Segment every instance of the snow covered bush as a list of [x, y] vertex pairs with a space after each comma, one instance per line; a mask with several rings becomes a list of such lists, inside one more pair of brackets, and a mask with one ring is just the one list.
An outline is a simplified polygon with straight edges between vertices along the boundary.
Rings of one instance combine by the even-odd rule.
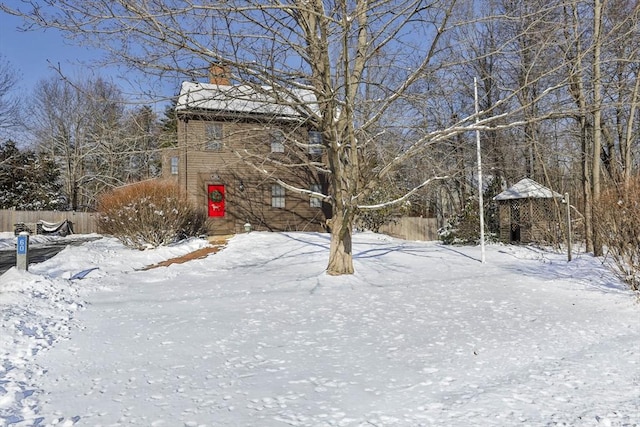
[[[403, 209], [395, 205], [389, 205], [376, 209], [361, 210], [358, 214], [356, 221], [357, 228], [363, 230], [368, 230], [374, 232], [379, 232], [380, 228], [387, 224], [396, 222], [402, 213]], [[398, 197], [389, 185], [389, 188], [381, 188], [374, 190], [370, 196], [366, 198], [363, 204], [368, 205], [375, 205], [380, 204], [387, 200], [391, 200]]]
[[474, 244], [478, 243], [480, 238], [478, 200], [470, 196], [467, 200], [461, 212], [449, 223], [444, 227], [439, 230], [439, 236], [441, 241], [446, 244]]
[[201, 235], [205, 231], [206, 211], [195, 208], [179, 190], [178, 186], [174, 182], [151, 180], [130, 185], [116, 189], [100, 197], [98, 203], [98, 225], [101, 233], [114, 236], [127, 246], [140, 249], [164, 245], [186, 237]]
[[596, 231], [606, 252], [605, 260], [619, 277], [634, 291], [640, 292], [640, 175], [632, 181], [628, 187], [621, 186], [608, 188], [602, 193], [600, 202], [596, 208]]
[[[464, 205], [459, 213], [450, 220], [445, 226], [438, 230], [440, 240], [445, 244], [478, 244], [480, 241], [480, 220], [479, 201], [477, 195], [472, 195], [467, 198]], [[492, 200], [494, 196], [501, 192], [501, 180], [491, 178], [483, 194], [484, 217], [485, 229], [485, 239], [490, 241], [495, 240], [499, 231], [499, 217], [496, 203]]]
[[56, 164], [53, 159], [42, 153], [27, 149], [23, 150], [19, 149], [14, 141], [10, 140], [0, 144], [0, 209], [32, 210], [55, 210], [64, 209], [65, 205], [59, 173]]

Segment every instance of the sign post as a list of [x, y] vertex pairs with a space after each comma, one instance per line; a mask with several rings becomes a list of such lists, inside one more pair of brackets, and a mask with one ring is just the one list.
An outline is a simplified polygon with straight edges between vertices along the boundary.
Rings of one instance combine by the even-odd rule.
[[17, 238], [17, 243], [16, 247], [17, 251], [16, 256], [16, 266], [18, 270], [22, 270], [27, 271], [29, 262], [28, 258], [29, 246], [29, 232], [20, 232]]

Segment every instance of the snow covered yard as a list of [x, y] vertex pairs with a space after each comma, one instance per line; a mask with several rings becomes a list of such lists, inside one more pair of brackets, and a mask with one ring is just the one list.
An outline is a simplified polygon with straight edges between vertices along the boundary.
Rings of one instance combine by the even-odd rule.
[[[567, 264], [564, 255], [547, 253], [526, 247], [487, 246], [487, 264], [479, 264], [479, 248], [442, 246], [436, 243], [408, 242], [368, 233], [354, 235], [355, 276], [333, 278], [324, 274], [330, 237], [319, 233], [251, 233], [234, 237], [225, 250], [203, 259], [145, 271], [140, 268], [205, 246], [203, 239], [145, 252], [127, 250], [111, 238], [68, 248], [47, 262], [31, 266], [29, 273], [11, 270], [0, 277], [0, 425], [129, 426], [640, 426], [640, 309], [634, 297], [593, 258], [584, 255]], [[98, 266], [84, 280], [69, 280], [74, 273]]]

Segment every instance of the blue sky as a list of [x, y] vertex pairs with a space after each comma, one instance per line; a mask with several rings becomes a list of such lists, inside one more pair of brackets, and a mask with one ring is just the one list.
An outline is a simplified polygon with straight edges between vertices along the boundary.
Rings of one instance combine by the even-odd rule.
[[18, 31], [17, 28], [21, 23], [20, 19], [0, 12], [0, 54], [9, 61], [18, 74], [18, 88], [22, 91], [31, 92], [38, 81], [56, 75], [51, 68], [51, 64], [59, 64], [63, 71], [74, 75], [83, 69], [75, 63], [79, 61], [85, 61], [99, 56], [87, 49], [68, 44], [59, 32], [54, 30], [38, 30], [27, 32]]
[[[24, 32], [17, 29], [21, 24], [21, 19], [0, 12], [0, 56], [11, 65], [17, 75], [16, 85], [10, 96], [25, 99], [34, 95], [35, 87], [40, 80], [60, 76], [53, 68], [59, 66], [65, 76], [75, 80], [98, 77], [97, 73], [85, 65], [101, 58], [103, 52], [74, 45], [65, 40], [60, 32], [53, 29]], [[99, 69], [99, 76], [118, 85], [133, 107], [141, 103], [152, 106], [158, 114], [163, 114], [166, 105], [166, 98], [153, 103], [147, 98], [141, 98], [139, 86], [133, 86], [120, 77], [116, 67], [103, 67]], [[32, 137], [22, 129], [11, 129], [0, 135], [0, 141], [10, 138], [21, 144], [31, 145]], [[167, 97], [174, 95], [179, 88], [180, 80], [163, 82], [159, 87], [156, 83], [144, 83], [145, 87], [153, 84], [153, 90]]]
[[[54, 29], [44, 30], [40, 29], [26, 32], [17, 30], [22, 22], [19, 18], [0, 12], [0, 53], [12, 66], [18, 73], [17, 90], [22, 94], [30, 94], [39, 80], [59, 75], [53, 68], [59, 65], [64, 75], [73, 79], [80, 79], [88, 77], [96, 77], [96, 71], [89, 69], [86, 65], [101, 58], [103, 52], [74, 45], [65, 39], [60, 32]], [[139, 90], [120, 78], [116, 67], [102, 67], [99, 72], [101, 76], [116, 83], [125, 93], [129, 99], [137, 99]], [[176, 80], [162, 84], [162, 95], [169, 96], [173, 95], [179, 87], [180, 81]]]

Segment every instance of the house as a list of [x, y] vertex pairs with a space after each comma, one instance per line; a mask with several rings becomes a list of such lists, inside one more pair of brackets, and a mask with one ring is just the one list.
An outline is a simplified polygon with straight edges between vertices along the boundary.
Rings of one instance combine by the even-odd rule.
[[[231, 234], [244, 231], [249, 224], [252, 230], [283, 231], [287, 230], [324, 231], [331, 207], [312, 194], [327, 194], [326, 178], [309, 164], [322, 161], [322, 135], [310, 128], [305, 117], [292, 107], [294, 100], [281, 99], [267, 87], [256, 87], [245, 85], [233, 85], [219, 72], [207, 83], [183, 82], [176, 107], [178, 119], [177, 147], [167, 150], [163, 157], [163, 176], [175, 180], [191, 201], [207, 210], [209, 233], [214, 234]], [[308, 92], [298, 91], [296, 101], [312, 109], [314, 97]], [[292, 191], [294, 187], [308, 192]]]
[[500, 229], [499, 239], [506, 243], [529, 243], [534, 242], [557, 243], [560, 238], [562, 221], [561, 220], [560, 206], [563, 196], [531, 179], [524, 178], [493, 198], [498, 204]]

